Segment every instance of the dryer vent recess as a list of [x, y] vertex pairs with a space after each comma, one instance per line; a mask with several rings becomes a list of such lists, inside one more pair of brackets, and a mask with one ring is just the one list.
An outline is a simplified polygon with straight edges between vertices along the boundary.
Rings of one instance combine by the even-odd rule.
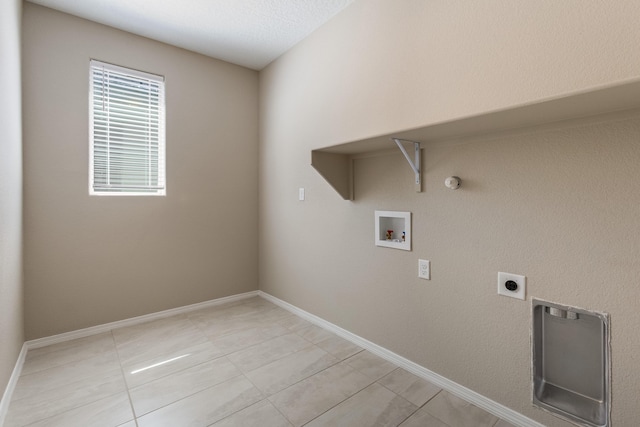
[[533, 404], [576, 424], [587, 427], [610, 427], [610, 378], [609, 315], [564, 305], [534, 299], [532, 303], [532, 358]]

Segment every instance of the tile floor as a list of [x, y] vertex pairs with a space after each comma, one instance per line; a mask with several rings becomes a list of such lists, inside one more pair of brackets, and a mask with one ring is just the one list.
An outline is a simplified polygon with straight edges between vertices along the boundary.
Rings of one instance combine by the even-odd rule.
[[509, 424], [379, 357], [260, 298], [256, 297], [137, 325], [29, 351], [5, 421], [4, 427], [31, 426], [97, 427], [226, 426], [305, 426], [505, 427]]

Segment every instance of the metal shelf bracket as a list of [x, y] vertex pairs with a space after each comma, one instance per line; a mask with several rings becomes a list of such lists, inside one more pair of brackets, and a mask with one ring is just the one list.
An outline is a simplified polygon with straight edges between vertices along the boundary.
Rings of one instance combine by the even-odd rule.
[[[420, 143], [418, 142], [396, 138], [391, 138], [397, 145], [408, 162], [413, 171], [415, 175], [415, 186], [416, 192], [421, 192], [421, 149]], [[414, 159], [412, 160], [405, 147], [403, 143], [412, 143], [414, 146]]]

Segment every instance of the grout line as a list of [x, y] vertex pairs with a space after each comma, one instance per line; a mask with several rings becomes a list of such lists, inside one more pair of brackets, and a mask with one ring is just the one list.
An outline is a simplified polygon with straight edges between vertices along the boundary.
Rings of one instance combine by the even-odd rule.
[[[214, 384], [192, 393], [154, 409], [139, 416], [136, 416], [136, 419], [138, 419], [148, 415], [179, 402], [194, 396], [198, 394], [225, 383], [244, 375], [240, 373], [221, 382]], [[217, 419], [214, 423], [219, 421], [221, 421]], [[245, 407], [239, 410], [247, 408]]]
[[[261, 400], [252, 403], [242, 407], [228, 415], [224, 417], [219, 419], [208, 425], [210, 427], [224, 419], [236, 414], [260, 402], [265, 399], [261, 399]], [[251, 381], [249, 381], [255, 389], [262, 394], [262, 392], [258, 389], [255, 386]], [[245, 379], [247, 379], [245, 375]], [[244, 376], [244, 374], [241, 375]], [[238, 377], [233, 377], [236, 378]]]
[[133, 420], [137, 426], [138, 425], [137, 420], [137, 416], [133, 404], [128, 383], [126, 377], [124, 373], [124, 369], [117, 344], [112, 330], [110, 332], [118, 360], [119, 366], [120, 366], [120, 370], [123, 380], [128, 398], [130, 405], [131, 411], [133, 416]]
[[[106, 395], [102, 397], [97, 400], [89, 402], [76, 406], [55, 414], [41, 419], [35, 420], [26, 425], [21, 426], [26, 427], [30, 426], [34, 424], [42, 423], [42, 422], [52, 418], [57, 417], [72, 411], [94, 404], [98, 402], [118, 395], [121, 392], [117, 392], [112, 394]], [[133, 420], [129, 420], [119, 425], [125, 424]]]
[[282, 415], [285, 420], [289, 422], [290, 425], [295, 427], [295, 425], [291, 419], [290, 419], [279, 409], [277, 405], [276, 405], [267, 398], [265, 400]]
[[341, 404], [355, 396], [372, 385], [376, 383], [376, 381], [367, 376], [357, 369], [352, 367], [347, 364], [350, 368], [364, 376], [372, 381], [366, 385], [340, 401], [326, 410], [319, 414], [315, 417], [305, 423], [305, 425], [320, 417], [326, 413], [330, 411]]
[[[434, 399], [438, 396], [443, 393], [447, 393], [447, 391], [443, 389], [442, 388], [439, 392], [426, 402], [424, 402], [426, 403], [419, 408], [421, 408], [425, 406]], [[432, 417], [436, 419], [442, 423], [447, 426], [451, 425], [445, 422], [445, 421], [441, 419], [435, 414], [434, 414], [427, 410], [427, 414]], [[497, 423], [500, 419], [501, 418], [497, 417], [499, 419], [495, 422]]]
[[[426, 402], [419, 406], [414, 404], [418, 408], [413, 412], [398, 425], [400, 425], [414, 415], [421, 409], [424, 407], [437, 396], [442, 393], [445, 389], [440, 388], [440, 390], [426, 401]], [[410, 403], [413, 403], [385, 385], [379, 381], [399, 369], [404, 369], [398, 366], [397, 368], [375, 381], [379, 385], [402, 398]], [[448, 426], [450, 425], [446, 423], [427, 411], [429, 415], [437, 419], [445, 425]]]
[[[282, 413], [279, 409], [277, 405], [270, 400], [270, 398], [292, 387], [312, 378], [317, 375], [330, 369], [345, 361], [342, 360], [315, 373], [303, 379], [296, 382], [277, 392], [272, 394], [267, 398], [270, 402], [278, 411]], [[315, 419], [319, 417], [363, 390], [376, 382], [371, 380], [371, 382], [347, 397], [338, 402], [334, 405], [329, 408], [311, 419], [305, 422], [302, 426], [306, 425]], [[292, 420], [291, 420], [283, 414], [288, 421], [295, 426]], [[360, 373], [364, 376], [367, 377], [356, 369], [350, 366], [348, 366], [352, 369]], [[372, 378], [366, 377], [370, 379]]]

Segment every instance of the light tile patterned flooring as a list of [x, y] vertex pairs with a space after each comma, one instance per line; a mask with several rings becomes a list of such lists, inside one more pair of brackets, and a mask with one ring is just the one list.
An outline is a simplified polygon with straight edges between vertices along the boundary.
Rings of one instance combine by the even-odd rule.
[[5, 427], [29, 426], [66, 427], [259, 426], [313, 426], [492, 427], [509, 427], [508, 423], [444, 391], [424, 380], [323, 329], [318, 327], [259, 297], [256, 297], [170, 317], [29, 351], [5, 420]]

